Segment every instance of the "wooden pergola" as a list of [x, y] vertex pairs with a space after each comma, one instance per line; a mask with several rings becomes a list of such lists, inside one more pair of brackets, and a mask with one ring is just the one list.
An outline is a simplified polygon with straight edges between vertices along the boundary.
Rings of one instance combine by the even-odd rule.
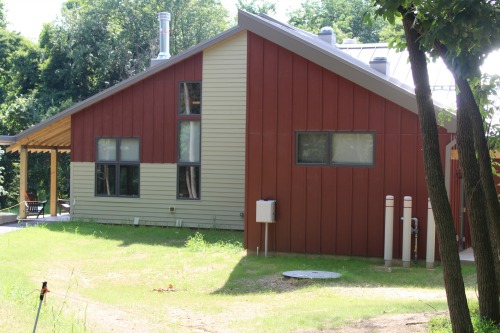
[[[20, 174], [19, 203], [26, 201], [26, 194], [28, 187], [27, 181], [28, 163], [28, 152], [33, 152], [42, 153], [50, 152], [51, 156], [50, 169], [50, 216], [57, 216], [57, 201], [58, 197], [57, 190], [57, 152], [70, 152], [71, 146], [71, 116], [69, 115], [54, 122], [50, 122], [44, 126], [35, 126], [25, 131], [14, 137], [13, 143], [5, 150], [8, 152], [19, 152], [20, 156]], [[27, 215], [26, 206], [22, 203], [19, 207], [19, 218], [26, 218]]]

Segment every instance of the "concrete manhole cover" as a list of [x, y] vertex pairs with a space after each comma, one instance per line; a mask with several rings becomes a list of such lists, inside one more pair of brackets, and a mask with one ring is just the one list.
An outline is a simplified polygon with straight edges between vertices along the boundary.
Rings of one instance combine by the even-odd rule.
[[301, 270], [296, 270], [298, 271], [287, 271], [282, 273], [285, 277], [303, 279], [333, 279], [340, 278], [341, 274], [340, 273], [324, 271]]

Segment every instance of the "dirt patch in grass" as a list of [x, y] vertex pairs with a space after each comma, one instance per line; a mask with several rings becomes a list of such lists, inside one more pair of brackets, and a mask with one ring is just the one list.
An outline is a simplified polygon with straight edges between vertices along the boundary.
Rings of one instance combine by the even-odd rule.
[[336, 330], [310, 330], [296, 331], [293, 333], [373, 333], [399, 333], [403, 332], [408, 333], [417, 333], [426, 332], [428, 322], [431, 318], [447, 314], [447, 312], [434, 312], [430, 313], [405, 314], [400, 314], [388, 316], [382, 316], [355, 321], [348, 325]]
[[[74, 299], [69, 297], [68, 302], [69, 309], [74, 313], [74, 317], [84, 321], [87, 328], [95, 332], [132, 332], [141, 333], [156, 332], [175, 327], [181, 327], [188, 332], [208, 333], [217, 332], [233, 332], [225, 327], [230, 326], [231, 318], [242, 318], [251, 319], [263, 311], [261, 307], [246, 303], [232, 309], [228, 309], [221, 313], [213, 314], [202, 313], [187, 307], [178, 307], [166, 306], [163, 311], [165, 315], [157, 320], [149, 320], [127, 311], [111, 306], [90, 301], [82, 307], [82, 298]], [[389, 299], [415, 299], [424, 301], [429, 300], [446, 300], [444, 289], [427, 290], [406, 288], [365, 287], [344, 285], [338, 281], [324, 281], [301, 279], [286, 278], [280, 275], [272, 275], [257, 280], [253, 282], [259, 290], [268, 290], [278, 292], [289, 292], [306, 287], [313, 284], [322, 283], [324, 287], [331, 289], [336, 294], [354, 298]], [[355, 321], [342, 328], [334, 330], [301, 330], [293, 333], [345, 333], [349, 332], [360, 333], [376, 332], [393, 333], [408, 332], [412, 333], [425, 332], [429, 320], [434, 316], [446, 315], [446, 312], [431, 310], [425, 313], [395, 314], [387, 314], [377, 317]]]

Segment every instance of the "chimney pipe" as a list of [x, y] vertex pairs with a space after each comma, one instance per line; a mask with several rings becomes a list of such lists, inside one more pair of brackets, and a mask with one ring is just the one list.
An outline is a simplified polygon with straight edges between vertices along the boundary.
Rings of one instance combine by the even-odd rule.
[[371, 68], [372, 68], [385, 75], [390, 75], [390, 63], [388, 62], [386, 57], [374, 57], [369, 63]]
[[323, 27], [318, 35], [319, 39], [327, 43], [332, 46], [335, 46], [336, 44], [336, 36], [333, 30], [333, 28], [329, 27]]
[[169, 12], [158, 12], [158, 18], [160, 25], [159, 33], [160, 47], [160, 51], [156, 59], [170, 59], [169, 44], [169, 24], [171, 16]]

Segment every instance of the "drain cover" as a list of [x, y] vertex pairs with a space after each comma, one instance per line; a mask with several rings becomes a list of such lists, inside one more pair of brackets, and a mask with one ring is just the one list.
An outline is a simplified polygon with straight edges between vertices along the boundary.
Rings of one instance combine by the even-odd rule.
[[324, 271], [299, 270], [295, 271], [288, 271], [281, 273], [286, 277], [292, 278], [307, 279], [333, 279], [340, 278], [341, 274], [340, 273]]

